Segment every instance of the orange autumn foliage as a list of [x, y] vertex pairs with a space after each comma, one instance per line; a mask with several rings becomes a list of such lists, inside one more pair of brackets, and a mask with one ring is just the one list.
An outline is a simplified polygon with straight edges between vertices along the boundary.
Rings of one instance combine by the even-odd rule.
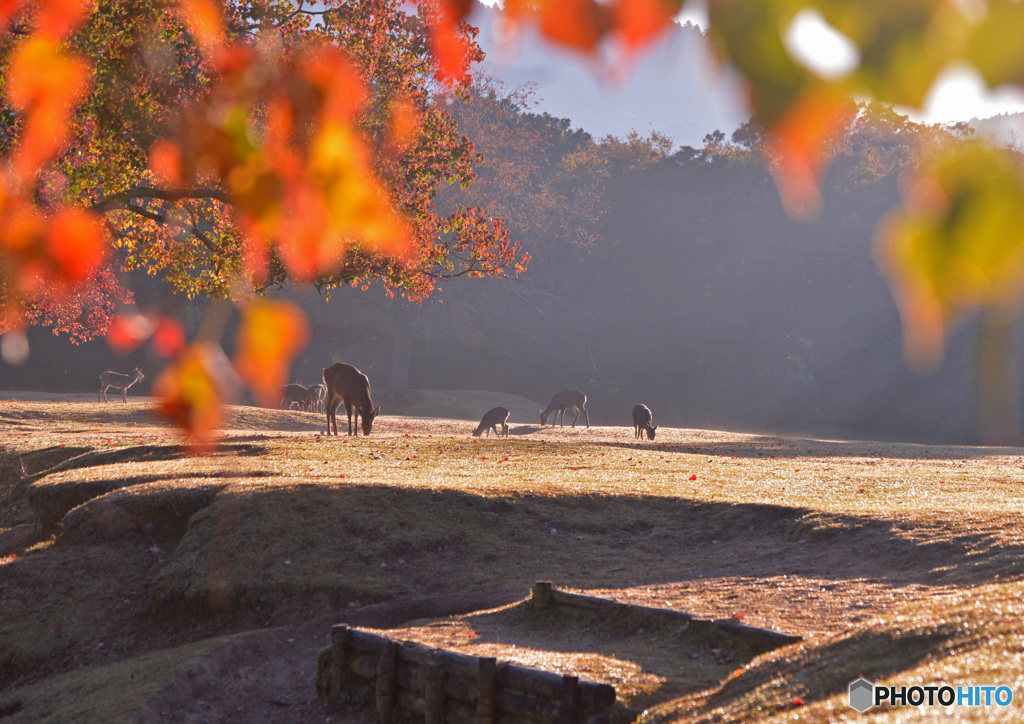
[[278, 406], [282, 387], [286, 384], [292, 360], [309, 342], [310, 334], [302, 309], [292, 302], [280, 300], [258, 300], [247, 305], [243, 311], [242, 323], [238, 333], [234, 365], [242, 381], [250, 387], [264, 406]]

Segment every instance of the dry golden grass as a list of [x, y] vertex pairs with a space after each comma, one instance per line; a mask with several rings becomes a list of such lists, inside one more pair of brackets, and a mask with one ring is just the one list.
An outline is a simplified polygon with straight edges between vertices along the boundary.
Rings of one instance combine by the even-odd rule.
[[[75, 401], [0, 400], [0, 571], [0, 674], [4, 683], [122, 661], [222, 632], [328, 614], [388, 626], [419, 616], [467, 612], [520, 600], [535, 580], [715, 618], [741, 615], [746, 623], [802, 634], [806, 643], [737, 664], [679, 646], [665, 633], [656, 642], [623, 630], [606, 640], [572, 625], [547, 629], [509, 609], [404, 631], [470, 647], [520, 640], [497, 655], [535, 660], [615, 682], [635, 712], [665, 700], [648, 715], [658, 719], [749, 720], [845, 717], [845, 685], [858, 676], [909, 684], [919, 681], [1015, 685], [1019, 667], [1017, 610], [1022, 576], [1022, 450], [811, 440], [659, 427], [657, 443], [634, 441], [632, 428], [548, 428], [513, 418], [511, 438], [471, 438], [474, 423], [449, 419], [381, 417], [370, 438], [326, 438], [321, 415], [231, 407], [222, 448], [202, 458], [188, 455], [174, 430], [150, 417], [150, 399], [100, 405], [85, 397]], [[26, 550], [13, 536], [35, 522], [37, 514], [56, 525], [57, 538]], [[1009, 718], [1024, 719], [1016, 701]]]

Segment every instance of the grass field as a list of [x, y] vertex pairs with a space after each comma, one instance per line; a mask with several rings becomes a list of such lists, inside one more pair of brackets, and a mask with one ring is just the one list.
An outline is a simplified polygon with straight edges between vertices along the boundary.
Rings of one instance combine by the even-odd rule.
[[[699, 721], [829, 720], [862, 718], [847, 706], [846, 686], [861, 675], [879, 684], [1010, 685], [1015, 699], [1008, 708], [873, 709], [869, 716], [889, 720], [950, 714], [969, 720], [1024, 720], [1024, 610], [1023, 450], [813, 440], [661, 427], [656, 442], [636, 442], [631, 427], [541, 428], [530, 401], [511, 400], [510, 438], [472, 438], [473, 419], [503, 398], [476, 392], [417, 397], [415, 417], [381, 416], [370, 438], [326, 438], [320, 414], [231, 407], [223, 442], [212, 455], [192, 456], [173, 429], [153, 419], [147, 398], [99, 406], [90, 396], [0, 395], [0, 716], [12, 721], [338, 721], [339, 715], [314, 701], [315, 657], [334, 621], [394, 630], [396, 635], [552, 668], [617, 685], [625, 719]], [[675, 632], [598, 620], [539, 619], [518, 606], [535, 580], [552, 580], [559, 587], [800, 634], [804, 642], [752, 658], [716, 641], [682, 641]]]

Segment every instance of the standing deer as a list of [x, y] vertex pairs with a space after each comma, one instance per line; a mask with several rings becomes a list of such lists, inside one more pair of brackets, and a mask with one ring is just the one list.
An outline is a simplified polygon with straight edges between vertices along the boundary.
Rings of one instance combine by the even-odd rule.
[[316, 412], [324, 412], [324, 405], [326, 398], [326, 386], [322, 383], [309, 387], [306, 403], [306, 407], [307, 411]]
[[[577, 414], [571, 426], [574, 426], [582, 414], [585, 418], [588, 428], [590, 427], [589, 420], [589, 415], [585, 408], [587, 397], [582, 391], [575, 389], [569, 389], [555, 394], [547, 408], [540, 412], [541, 426], [545, 425], [551, 413], [555, 411], [555, 419], [561, 418], [561, 425], [564, 426], [564, 413], [567, 408], [573, 408]], [[554, 425], [554, 418], [552, 424]]]
[[123, 404], [126, 404], [127, 390], [138, 381], [144, 378], [144, 374], [137, 366], [130, 375], [109, 371], [104, 372], [99, 375], [100, 383], [98, 401], [107, 402], [106, 390], [111, 387], [122, 392]]
[[370, 383], [367, 377], [351, 364], [337, 363], [323, 370], [324, 382], [327, 390], [326, 411], [328, 432], [330, 436], [333, 422], [334, 435], [338, 436], [336, 417], [336, 411], [341, 402], [345, 406], [348, 417], [349, 435], [353, 435], [352, 416], [354, 407], [356, 422], [355, 433], [358, 437], [359, 415], [363, 418], [362, 424], [364, 435], [369, 435], [372, 429], [373, 423], [380, 410], [379, 406], [373, 407], [370, 391]]
[[308, 389], [302, 385], [298, 384], [287, 384], [282, 391], [282, 397], [280, 405], [280, 409], [293, 409], [293, 405], [298, 404], [301, 409], [305, 409], [308, 393]]
[[655, 439], [655, 433], [658, 426], [652, 426], [651, 423], [653, 418], [651, 410], [646, 406], [642, 404], [638, 404], [632, 409], [632, 414], [635, 431], [635, 438], [643, 439], [643, 433], [646, 431], [648, 439], [652, 441]]
[[[497, 436], [508, 436], [509, 432], [507, 421], [510, 415], [510, 411], [506, 407], [498, 406], [486, 412], [476, 430], [472, 433], [474, 437], [480, 437], [485, 429], [489, 437], [492, 428]], [[502, 432], [498, 433], [497, 426], [502, 425]]]

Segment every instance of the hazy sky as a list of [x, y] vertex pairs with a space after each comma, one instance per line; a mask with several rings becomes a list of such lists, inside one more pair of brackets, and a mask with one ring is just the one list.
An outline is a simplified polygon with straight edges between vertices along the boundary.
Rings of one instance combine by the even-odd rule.
[[[924, 123], [943, 123], [987, 118], [1004, 113], [1024, 112], [1024, 93], [1018, 89], [988, 90], [977, 73], [971, 67], [953, 67], [944, 72], [926, 99], [923, 110], [900, 108], [899, 111], [910, 116], [912, 120]], [[856, 62], [856, 50], [844, 37], [836, 33], [815, 13], [803, 12], [794, 22], [787, 37], [790, 49], [804, 64], [823, 75], [834, 74], [841, 75]], [[676, 17], [680, 23], [689, 21], [706, 29], [708, 22], [703, 0], [688, 0], [685, 11]], [[481, 0], [488, 5], [501, 4], [496, 0]]]

